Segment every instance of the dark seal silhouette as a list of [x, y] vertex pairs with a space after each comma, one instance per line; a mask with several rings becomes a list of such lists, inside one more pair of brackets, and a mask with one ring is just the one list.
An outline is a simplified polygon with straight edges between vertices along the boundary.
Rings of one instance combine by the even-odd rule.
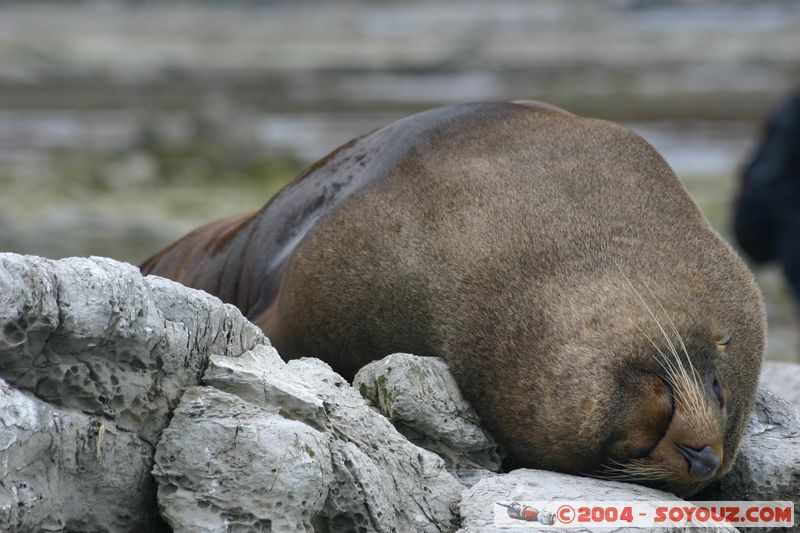
[[464, 393], [507, 455], [507, 466], [525, 466], [635, 481], [689, 495], [730, 468], [753, 400], [764, 349], [765, 321], [761, 297], [746, 266], [710, 227], [665, 161], [640, 137], [613, 123], [574, 116], [552, 107], [529, 103], [465, 104], [436, 109], [405, 118], [345, 144], [292, 181], [261, 210], [202, 227], [163, 250], [142, 266], [143, 272], [165, 276], [212, 293], [237, 306], [267, 333], [283, 357], [319, 356], [348, 379], [366, 362], [400, 351], [445, 358]]
[[751, 159], [744, 169], [741, 187], [734, 206], [734, 233], [741, 248], [756, 263], [776, 262], [781, 265], [794, 294], [795, 302], [800, 313], [800, 91], [779, 106], [770, 118], [764, 133]]

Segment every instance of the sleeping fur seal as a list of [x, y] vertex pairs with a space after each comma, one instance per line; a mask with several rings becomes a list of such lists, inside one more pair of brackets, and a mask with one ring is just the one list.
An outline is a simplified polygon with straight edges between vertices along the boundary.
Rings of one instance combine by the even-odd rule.
[[266, 332], [283, 357], [319, 356], [349, 380], [363, 364], [397, 351], [446, 359], [463, 392], [506, 453], [508, 464], [634, 481], [689, 495], [730, 469], [753, 401], [765, 345], [765, 316], [760, 294], [747, 267], [711, 228], [664, 160], [642, 138], [613, 123], [574, 116], [551, 106], [526, 102], [465, 104], [439, 108], [405, 118], [343, 145], [292, 181], [260, 210], [201, 227], [148, 260], [141, 269], [209, 292], [235, 305]]

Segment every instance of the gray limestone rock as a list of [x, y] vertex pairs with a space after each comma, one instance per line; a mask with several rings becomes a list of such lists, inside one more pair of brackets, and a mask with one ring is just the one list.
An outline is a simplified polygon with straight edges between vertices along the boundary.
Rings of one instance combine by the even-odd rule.
[[55, 261], [36, 257], [0, 253], [0, 403], [0, 531], [100, 531], [155, 530], [164, 525], [157, 515], [155, 483], [150, 473], [155, 444], [185, 388], [199, 383], [210, 353], [236, 355], [269, 341], [235, 309], [212, 296], [157, 277], [143, 277], [135, 266], [101, 258], [73, 258]]
[[[495, 526], [495, 513], [502, 515], [507, 512], [497, 503], [535, 501], [581, 501], [610, 501], [684, 501], [672, 494], [633, 484], [601, 480], [545, 471], [521, 469], [509, 473], [486, 477], [462, 493], [460, 512], [462, 519], [460, 533], [492, 533], [510, 530]], [[643, 530], [632, 528], [616, 528], [612, 530], [605, 528], [596, 531], [633, 532]], [[516, 528], [509, 531], [546, 531], [540, 528]], [[584, 528], [569, 528], [569, 532], [583, 532], [592, 530]], [[686, 529], [686, 531], [717, 531], [701, 528]], [[681, 528], [668, 528], [663, 531], [685, 531]], [[723, 531], [736, 531], [732, 527]]]
[[153, 445], [185, 388], [199, 382], [209, 353], [237, 355], [268, 340], [234, 308], [207, 294], [158, 277], [143, 277], [135, 266], [101, 258], [73, 258], [54, 261], [35, 257], [0, 253], [0, 376], [15, 387], [32, 392], [42, 400], [114, 420], [119, 427], [137, 432]]
[[[235, 359], [222, 356], [212, 356], [203, 379], [205, 384], [235, 395], [246, 401], [257, 405], [271, 413], [280, 414], [289, 418], [302, 421], [320, 429], [325, 429], [320, 421], [325, 419], [323, 402], [301, 376], [296, 375], [288, 369], [274, 348], [270, 346], [259, 346]], [[265, 379], [265, 372], [269, 372], [269, 379]]]
[[155, 503], [155, 484], [150, 474], [153, 450], [151, 446], [133, 433], [119, 428], [110, 420], [63, 408], [56, 408], [26, 393], [14, 389], [0, 379], [0, 531], [158, 531], [162, 526]]
[[173, 419], [159, 441], [153, 473], [159, 482], [158, 499], [165, 519], [176, 532], [279, 531], [311, 531], [311, 521], [320, 511], [328, 495], [328, 488], [332, 480], [329, 436], [305, 424], [270, 413], [238, 397], [211, 387], [193, 387], [186, 391]]
[[296, 359], [288, 362], [287, 369], [304, 380], [324, 403], [326, 426], [336, 439], [332, 448], [334, 483], [331, 489], [332, 494], [321, 514], [328, 531], [358, 530], [361, 526], [374, 531], [445, 531], [453, 529], [457, 521], [456, 507], [462, 487], [453, 476], [448, 473], [444, 461], [434, 454], [412, 444], [396, 430], [388, 420], [370, 408], [360, 394], [326, 364], [316, 359]]
[[455, 474], [464, 473], [467, 478], [478, 468], [496, 472], [500, 470], [500, 460], [494, 440], [481, 428], [479, 417], [463, 397], [445, 362], [441, 359], [397, 353], [366, 365], [355, 376], [353, 385], [375, 408], [389, 419], [401, 433], [414, 443], [443, 457]]
[[[159, 442], [154, 472], [159, 484], [159, 502], [163, 515], [177, 531], [227, 531], [239, 528], [318, 531], [444, 531], [456, 528], [456, 508], [462, 487], [447, 471], [441, 458], [408, 442], [385, 418], [370, 408], [356, 390], [320, 360], [302, 359], [283, 364], [272, 349], [260, 347], [238, 358], [212, 357], [204, 379], [206, 386], [188, 390], [170, 425]], [[273, 435], [258, 437], [260, 427], [269, 428]]]
[[[757, 393], [756, 404], [746, 427], [738, 456], [730, 472], [698, 495], [704, 500], [795, 501], [795, 525], [800, 524], [800, 507], [796, 504], [800, 495], [800, 414], [793, 405], [761, 388]], [[767, 532], [769, 528], [758, 528], [758, 531]]]

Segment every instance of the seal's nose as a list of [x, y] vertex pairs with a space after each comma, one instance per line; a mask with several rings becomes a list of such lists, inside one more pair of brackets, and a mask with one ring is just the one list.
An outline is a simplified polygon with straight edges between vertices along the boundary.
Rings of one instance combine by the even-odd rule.
[[721, 463], [719, 456], [714, 452], [710, 446], [706, 446], [699, 450], [690, 447], [679, 443], [677, 446], [680, 452], [687, 461], [689, 465], [689, 473], [693, 478], [704, 479], [709, 477], [717, 470]]

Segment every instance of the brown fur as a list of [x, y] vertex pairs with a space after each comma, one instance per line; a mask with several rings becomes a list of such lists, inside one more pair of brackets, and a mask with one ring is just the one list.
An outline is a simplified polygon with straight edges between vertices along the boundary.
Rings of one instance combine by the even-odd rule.
[[[147, 261], [142, 271], [169, 277], [215, 294], [236, 305], [266, 332], [284, 357], [317, 356], [349, 379], [366, 362], [400, 351], [445, 358], [468, 399], [507, 454], [510, 464], [631, 479], [689, 495], [709, 480], [692, 478], [675, 445], [710, 446], [723, 460], [714, 478], [730, 469], [753, 398], [764, 350], [765, 322], [761, 297], [747, 268], [710, 227], [668, 166], [646, 142], [626, 129], [604, 121], [582, 118], [541, 104], [468, 104], [437, 109], [400, 120], [343, 146], [286, 187], [258, 213], [204, 226]], [[722, 407], [711, 385], [716, 376], [724, 389]], [[665, 363], [686, 370], [686, 376], [667, 373]], [[733, 339], [724, 349], [715, 344], [727, 334]]]

